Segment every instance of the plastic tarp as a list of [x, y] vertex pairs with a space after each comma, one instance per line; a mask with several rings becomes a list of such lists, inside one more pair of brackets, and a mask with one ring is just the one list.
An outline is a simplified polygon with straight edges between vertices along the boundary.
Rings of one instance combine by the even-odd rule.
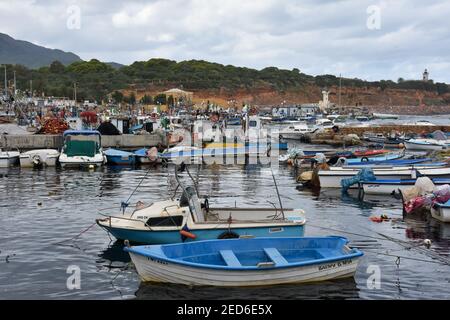
[[418, 177], [415, 183], [415, 187], [419, 188], [418, 189], [418, 195], [421, 196], [434, 192], [435, 186], [431, 179], [427, 177]]
[[287, 153], [290, 160], [291, 159], [295, 159], [295, 158], [304, 156], [304, 151], [303, 153], [302, 149], [296, 148], [290, 148]]
[[372, 168], [363, 168], [354, 176], [350, 178], [341, 180], [341, 184], [342, 190], [343, 192], [347, 192], [350, 187], [355, 184], [361, 181], [368, 181], [375, 180], [376, 178], [373, 172]]
[[[450, 200], [450, 185], [446, 184], [436, 188], [431, 192], [424, 195], [419, 195], [405, 202], [404, 207], [405, 212], [409, 214], [414, 211], [421, 208], [429, 209], [433, 205], [436, 203], [445, 203]], [[419, 188], [415, 186], [416, 189], [419, 190]]]

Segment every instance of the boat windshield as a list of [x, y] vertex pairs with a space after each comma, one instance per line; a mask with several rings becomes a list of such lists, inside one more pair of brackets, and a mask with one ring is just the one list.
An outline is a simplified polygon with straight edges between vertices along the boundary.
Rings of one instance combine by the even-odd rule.
[[180, 199], [180, 207], [190, 206], [189, 207], [189, 208], [194, 218], [195, 223], [196, 222], [203, 222], [205, 221], [205, 217], [203, 213], [203, 211], [201, 207], [200, 201], [195, 190], [192, 186], [187, 186], [189, 187], [186, 187]]

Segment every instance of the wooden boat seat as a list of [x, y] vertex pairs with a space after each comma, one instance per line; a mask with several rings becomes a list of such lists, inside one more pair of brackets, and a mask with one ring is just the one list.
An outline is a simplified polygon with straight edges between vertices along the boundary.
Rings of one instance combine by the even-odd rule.
[[264, 251], [269, 258], [278, 266], [287, 265], [288, 263], [288, 262], [281, 254], [276, 248], [264, 248]]
[[227, 266], [232, 267], [240, 267], [242, 266], [238, 259], [232, 250], [220, 250], [220, 253], [225, 262], [226, 262]]

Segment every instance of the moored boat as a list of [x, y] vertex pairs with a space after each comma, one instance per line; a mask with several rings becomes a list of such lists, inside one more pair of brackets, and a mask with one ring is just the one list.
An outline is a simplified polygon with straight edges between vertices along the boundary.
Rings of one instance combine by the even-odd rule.
[[107, 159], [107, 163], [113, 165], [134, 165], [136, 162], [136, 156], [134, 153], [120, 150], [111, 148], [105, 150], [104, 153]]
[[60, 164], [62, 168], [73, 167], [87, 167], [92, 166], [96, 167], [101, 166], [106, 162], [106, 156], [103, 155], [103, 151], [101, 145], [101, 134], [95, 130], [68, 130], [63, 133], [64, 144], [59, 159]]
[[442, 203], [435, 203], [435, 204], [431, 206], [431, 213], [432, 217], [438, 220], [443, 222], [450, 223], [450, 200], [446, 201], [448, 202]]
[[97, 224], [118, 239], [147, 244], [175, 243], [187, 241], [232, 238], [243, 236], [266, 237], [284, 237], [303, 236], [305, 220], [304, 211], [300, 209], [290, 209], [282, 208], [280, 202], [280, 208], [268, 208], [210, 207], [208, 198], [201, 201], [196, 187], [189, 186], [185, 188], [181, 183], [175, 166], [175, 177], [178, 183], [176, 190], [182, 189], [182, 193], [179, 199], [172, 198], [168, 200], [154, 202], [147, 205], [139, 203], [133, 208], [125, 206], [118, 215], [110, 215], [111, 209], [105, 209], [108, 214], [102, 214], [105, 218], [95, 220]]
[[441, 150], [446, 149], [448, 148], [448, 144], [446, 142], [433, 139], [410, 139], [404, 141], [405, 148], [409, 150], [422, 150], [426, 151], [435, 150]]
[[2, 151], [0, 148], [0, 168], [6, 168], [14, 165], [18, 163], [19, 161], [20, 152], [16, 151]]
[[52, 167], [56, 166], [57, 161], [60, 153], [56, 150], [52, 149], [40, 149], [36, 150], [33, 150], [21, 153], [20, 156], [20, 166], [23, 167]]
[[[426, 176], [430, 178], [450, 178], [450, 168], [447, 167], [443, 168], [437, 167], [429, 168], [423, 167], [419, 168], [403, 167], [381, 168], [373, 167], [373, 172], [376, 178], [383, 180], [415, 179], [420, 176]], [[333, 170], [322, 170], [318, 172], [318, 174], [320, 181], [320, 186], [323, 188], [341, 188], [341, 181], [344, 179], [348, 179], [354, 177], [359, 171], [359, 169], [341, 169], [329, 168]]]
[[188, 285], [201, 285], [226, 287], [255, 286], [313, 282], [350, 277], [354, 276], [359, 260], [363, 253], [347, 246], [348, 240], [341, 237], [332, 237], [296, 238], [265, 238], [214, 240], [178, 244], [128, 247], [124, 249], [129, 253], [138, 273], [143, 281], [174, 283]]
[[[415, 179], [377, 179], [372, 181], [361, 181], [360, 185], [363, 189], [365, 194], [369, 194], [386, 195], [398, 193], [400, 191], [404, 191], [414, 186], [417, 180]], [[446, 178], [435, 178], [431, 180], [435, 185], [439, 185], [450, 184], [450, 179]]]

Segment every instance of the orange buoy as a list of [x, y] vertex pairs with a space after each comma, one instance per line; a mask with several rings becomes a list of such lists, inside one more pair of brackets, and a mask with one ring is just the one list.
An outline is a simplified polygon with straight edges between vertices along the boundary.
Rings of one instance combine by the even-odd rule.
[[196, 237], [196, 235], [192, 233], [185, 230], [180, 230], [180, 234], [186, 237], [191, 239], [195, 239]]

